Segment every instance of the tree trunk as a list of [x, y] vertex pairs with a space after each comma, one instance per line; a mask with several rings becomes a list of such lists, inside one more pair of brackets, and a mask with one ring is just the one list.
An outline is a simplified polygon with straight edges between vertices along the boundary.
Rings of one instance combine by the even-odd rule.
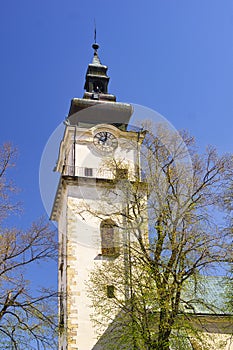
[[173, 324], [171, 317], [169, 317], [169, 311], [168, 311], [165, 309], [164, 309], [160, 311], [159, 329], [156, 347], [153, 349], [160, 350], [170, 350], [170, 338], [172, 327], [172, 322]]
[[170, 344], [169, 340], [171, 332], [171, 328], [169, 326], [169, 329], [164, 329], [159, 331], [157, 343], [156, 350], [170, 350]]

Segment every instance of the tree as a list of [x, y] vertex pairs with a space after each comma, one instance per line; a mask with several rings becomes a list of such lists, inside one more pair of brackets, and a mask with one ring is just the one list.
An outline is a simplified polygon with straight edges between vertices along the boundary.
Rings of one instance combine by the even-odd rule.
[[[153, 349], [160, 350], [198, 348], [202, 342], [207, 350], [210, 340], [197, 331], [197, 325], [193, 317], [197, 311], [198, 305], [214, 314], [224, 313], [223, 308], [205, 299], [205, 280], [221, 267], [222, 270], [231, 263], [232, 240], [229, 231], [222, 228], [219, 206], [226, 183], [226, 176], [232, 169], [232, 157], [227, 155], [219, 156], [213, 147], [208, 147], [204, 155], [198, 155], [193, 138], [183, 131], [181, 135], [161, 126], [153, 130], [153, 126], [146, 121], [143, 126], [147, 131], [140, 151], [142, 179], [139, 174], [130, 179], [119, 180], [115, 177], [115, 182], [108, 189], [109, 203], [109, 217], [114, 219], [118, 226], [122, 244], [120, 248], [122, 252], [119, 258], [109, 259], [102, 264], [97, 264], [88, 281], [89, 293], [94, 309], [93, 320], [102, 332], [108, 326], [104, 336], [99, 341], [104, 349], [111, 349], [111, 344], [122, 349]], [[106, 160], [108, 167], [111, 163], [114, 176], [125, 160]], [[112, 198], [113, 193], [121, 198], [120, 202], [127, 203], [122, 208], [117, 204], [114, 209]], [[114, 286], [114, 297], [109, 298], [106, 293], [106, 284]], [[101, 217], [101, 208], [91, 214]], [[108, 204], [105, 196], [103, 206]], [[86, 204], [85, 210], [91, 211]]]
[[19, 203], [15, 202], [12, 196], [16, 190], [14, 183], [9, 178], [9, 169], [14, 166], [16, 151], [10, 144], [4, 144], [0, 149], [0, 290], [0, 349], [56, 349], [56, 303], [57, 293], [46, 289], [38, 290], [30, 288], [30, 281], [27, 280], [26, 275], [28, 268], [33, 267], [35, 263], [45, 262], [56, 258], [57, 250], [55, 237], [55, 233], [44, 219], [41, 219], [31, 225], [27, 231], [15, 228], [16, 227], [9, 228], [7, 219], [20, 210]]

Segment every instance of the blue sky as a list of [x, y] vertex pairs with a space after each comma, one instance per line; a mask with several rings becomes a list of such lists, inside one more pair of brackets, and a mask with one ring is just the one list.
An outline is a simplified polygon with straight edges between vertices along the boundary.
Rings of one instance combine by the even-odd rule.
[[41, 0], [9, 0], [1, 2], [0, 23], [0, 40], [1, 44], [0, 71], [1, 124], [0, 131], [1, 142], [12, 141], [19, 149], [18, 163], [14, 173], [16, 183], [21, 189], [20, 197], [24, 204], [24, 217], [18, 221], [24, 227], [32, 220], [44, 213], [40, 196], [38, 180], [40, 158], [47, 140], [56, 127], [62, 122], [68, 113], [70, 101], [73, 97], [82, 97], [86, 68], [92, 59], [93, 27], [95, 18], [97, 26], [97, 40], [100, 45], [99, 53], [102, 63], [108, 65], [110, 80], [109, 91], [116, 95], [118, 101], [135, 103], [154, 109], [164, 116], [178, 129], [188, 129], [195, 137], [202, 150], [206, 144], [213, 144], [222, 152], [232, 152], [233, 112], [233, 0], [171, 0], [119, 1]]

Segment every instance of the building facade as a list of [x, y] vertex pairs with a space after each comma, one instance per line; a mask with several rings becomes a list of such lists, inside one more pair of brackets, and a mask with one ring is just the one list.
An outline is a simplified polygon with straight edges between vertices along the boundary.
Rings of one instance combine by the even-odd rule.
[[[115, 213], [127, 211], [127, 199], [122, 187], [122, 181], [126, 180], [132, 183], [140, 178], [140, 165], [139, 150], [143, 137], [140, 131], [129, 130], [129, 122], [132, 112], [132, 107], [128, 104], [116, 102], [116, 97], [108, 93], [108, 84], [107, 67], [101, 64], [98, 54], [98, 45], [93, 43], [94, 55], [92, 63], [88, 66], [85, 83], [85, 92], [83, 98], [76, 98], [72, 100], [68, 117], [65, 122], [66, 126], [63, 138], [61, 142], [56, 169], [61, 175], [52, 212], [51, 219], [58, 222], [59, 251], [59, 350], [86, 350], [93, 349], [97, 341], [97, 335], [91, 318], [92, 310], [86, 287], [90, 271], [107, 260], [117, 260], [124, 252], [124, 237], [122, 217]], [[113, 293], [114, 286], [106, 284], [106, 292], [110, 298]]]

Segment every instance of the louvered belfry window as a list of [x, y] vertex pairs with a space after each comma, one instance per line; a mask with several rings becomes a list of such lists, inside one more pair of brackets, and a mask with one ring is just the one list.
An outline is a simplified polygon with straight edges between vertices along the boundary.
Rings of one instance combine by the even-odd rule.
[[103, 256], [113, 256], [117, 254], [118, 254], [119, 249], [117, 239], [117, 227], [113, 221], [111, 220], [106, 220], [101, 223], [100, 227], [101, 235], [101, 252]]

